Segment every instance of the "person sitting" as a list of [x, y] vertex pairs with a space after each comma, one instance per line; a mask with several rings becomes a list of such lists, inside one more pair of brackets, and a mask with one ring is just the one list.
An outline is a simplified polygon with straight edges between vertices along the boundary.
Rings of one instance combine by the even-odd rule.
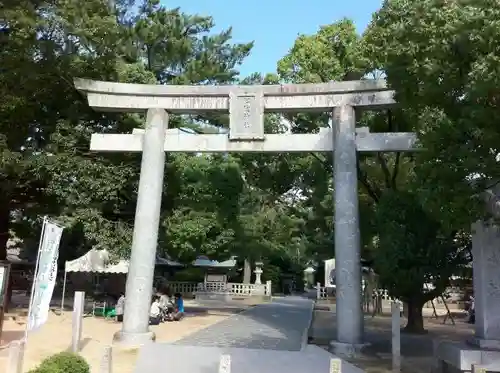
[[172, 315], [172, 320], [175, 321], [180, 321], [184, 316], [184, 304], [183, 300], [182, 295], [181, 293], [177, 293], [174, 295], [175, 299], [175, 307], [174, 311]]
[[170, 294], [168, 290], [169, 289], [164, 288], [160, 291], [159, 295], [160, 299], [159, 300], [159, 304], [162, 316], [162, 321], [165, 321], [169, 319], [170, 315], [173, 310], [173, 305], [170, 298]]
[[124, 309], [125, 305], [125, 296], [124, 292], [120, 292], [120, 295], [116, 303], [115, 308], [116, 321], [119, 322], [123, 322]]
[[158, 293], [158, 294], [160, 298], [160, 306], [162, 309], [166, 309], [172, 302], [171, 301], [171, 293], [170, 293], [168, 288], [164, 287]]
[[150, 310], [149, 321], [149, 325], [159, 325], [161, 321], [161, 311], [159, 297], [159, 296], [154, 295]]

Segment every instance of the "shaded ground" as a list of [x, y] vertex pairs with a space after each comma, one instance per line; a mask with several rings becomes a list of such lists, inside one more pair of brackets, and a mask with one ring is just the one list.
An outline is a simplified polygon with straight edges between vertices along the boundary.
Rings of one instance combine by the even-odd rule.
[[310, 322], [313, 303], [309, 300], [297, 297], [277, 298], [272, 303], [258, 305], [251, 309], [213, 325], [179, 340], [174, 344], [189, 346], [222, 347], [282, 350], [293, 351], [300, 351], [307, 337], [307, 332]]
[[[473, 335], [473, 329], [471, 325], [467, 324], [463, 318], [455, 318], [456, 325], [442, 324], [443, 317], [437, 318], [425, 317], [425, 326], [429, 333], [423, 335], [412, 335], [401, 333], [402, 372], [413, 373], [430, 373], [433, 361], [433, 339], [462, 340]], [[389, 313], [381, 316], [365, 316], [365, 336], [369, 346], [363, 350], [363, 357], [348, 360], [355, 365], [370, 373], [386, 372], [391, 370], [391, 319]], [[327, 348], [330, 341], [335, 338], [335, 312], [324, 310], [315, 309], [312, 326], [309, 333], [310, 343]], [[407, 320], [402, 319], [402, 327]]]

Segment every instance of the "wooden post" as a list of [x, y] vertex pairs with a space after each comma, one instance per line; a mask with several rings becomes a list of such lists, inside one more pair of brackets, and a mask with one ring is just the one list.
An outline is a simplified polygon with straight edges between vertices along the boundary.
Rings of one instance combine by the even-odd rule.
[[393, 301], [391, 305], [392, 337], [392, 367], [393, 373], [399, 373], [401, 369], [401, 344], [400, 335], [401, 331], [400, 310], [400, 305], [398, 301]]
[[85, 293], [83, 292], [75, 292], [72, 319], [72, 352], [77, 353], [79, 352], [82, 333], [82, 324], [84, 311]]
[[342, 373], [342, 360], [338, 358], [331, 358], [330, 360], [330, 364], [329, 373]]
[[112, 347], [110, 346], [106, 346], [104, 350], [103, 357], [102, 355], [99, 373], [112, 373]]
[[7, 311], [8, 305], [10, 301], [9, 289], [11, 289], [10, 272], [11, 264], [5, 261], [0, 261], [0, 340], [2, 335], [3, 323], [5, 315]]
[[20, 341], [15, 341], [11, 342], [9, 346], [9, 350], [7, 366], [7, 373], [22, 373], [23, 371], [24, 352], [25, 348], [25, 344], [24, 339]]
[[231, 373], [231, 360], [230, 355], [221, 355], [220, 360], [219, 366], [218, 373]]

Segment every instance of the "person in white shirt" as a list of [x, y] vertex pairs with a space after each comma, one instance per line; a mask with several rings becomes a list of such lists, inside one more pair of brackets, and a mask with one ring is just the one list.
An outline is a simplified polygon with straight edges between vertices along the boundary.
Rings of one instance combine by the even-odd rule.
[[149, 325], [159, 325], [161, 321], [160, 297], [155, 295], [152, 302], [150, 310]]
[[123, 322], [124, 309], [125, 303], [125, 295], [122, 291], [120, 294], [120, 296], [115, 306], [116, 320], [119, 322]]
[[169, 307], [173, 306], [169, 290], [168, 288], [163, 288], [165, 289], [161, 289], [161, 290], [158, 294], [160, 298], [160, 307], [162, 310], [166, 310]]
[[158, 294], [160, 298], [159, 300], [159, 304], [161, 311], [162, 317], [162, 321], [166, 321], [166, 318], [167, 320], [169, 315], [173, 310], [173, 304], [170, 298], [170, 292], [168, 288], [163, 288]]

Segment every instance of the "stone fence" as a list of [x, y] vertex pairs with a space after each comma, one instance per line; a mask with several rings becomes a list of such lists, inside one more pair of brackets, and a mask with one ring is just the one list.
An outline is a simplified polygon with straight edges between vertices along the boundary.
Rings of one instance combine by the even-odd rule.
[[202, 282], [198, 283], [194, 282], [169, 282], [170, 289], [174, 293], [180, 292], [185, 297], [193, 297], [197, 292], [212, 293], [227, 293], [236, 296], [244, 296], [260, 295], [271, 296], [272, 294], [271, 289], [272, 285], [271, 281], [268, 281], [264, 284], [229, 283], [221, 282]]
[[[456, 290], [455, 293], [448, 294], [442, 297], [438, 297], [432, 300], [425, 303], [424, 308], [428, 308], [440, 306], [444, 306], [445, 302], [449, 305], [452, 304], [456, 304], [458, 309], [464, 308], [466, 302], [462, 301], [456, 301], [457, 297]], [[335, 288], [322, 286], [318, 283], [316, 287], [316, 300], [324, 300], [335, 296]], [[388, 290], [384, 289], [377, 289], [373, 291], [372, 299], [374, 300], [377, 299], [381, 301], [396, 301], [396, 299], [392, 298], [389, 294]]]
[[[335, 294], [335, 288], [321, 286], [317, 286], [316, 288], [317, 294], [317, 299], [327, 299]], [[373, 291], [373, 298], [378, 298], [382, 300], [387, 300], [391, 301], [396, 300], [389, 296], [389, 294], [388, 290], [384, 289], [377, 289]], [[434, 300], [437, 301], [438, 299]], [[441, 302], [441, 300], [438, 301]]]

